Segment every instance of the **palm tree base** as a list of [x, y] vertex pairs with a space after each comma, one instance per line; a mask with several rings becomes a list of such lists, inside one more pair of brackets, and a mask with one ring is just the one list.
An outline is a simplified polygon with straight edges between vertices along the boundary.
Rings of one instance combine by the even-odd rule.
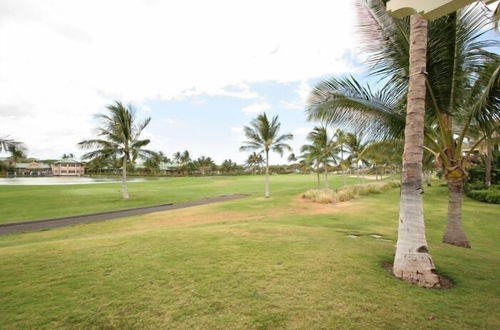
[[394, 266], [392, 270], [394, 275], [398, 278], [406, 282], [425, 288], [441, 288], [441, 280], [435, 269], [429, 254], [427, 253], [415, 252], [417, 253], [407, 253], [400, 258], [396, 258]]
[[464, 179], [461, 177], [457, 178], [447, 177], [447, 181], [449, 194], [448, 209], [448, 219], [445, 232], [443, 238], [444, 243], [467, 248], [471, 247], [463, 228], [462, 223], [462, 197], [463, 183]]
[[453, 245], [459, 247], [467, 248], [471, 248], [471, 246], [467, 239], [454, 239], [445, 236], [443, 239], [443, 243]]

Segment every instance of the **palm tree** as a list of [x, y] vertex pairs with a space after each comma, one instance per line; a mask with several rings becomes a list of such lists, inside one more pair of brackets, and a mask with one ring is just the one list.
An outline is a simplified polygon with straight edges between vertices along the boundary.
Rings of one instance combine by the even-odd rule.
[[317, 175], [317, 188], [320, 189], [320, 169], [322, 153], [321, 146], [313, 143], [314, 144], [303, 145], [301, 148], [301, 153], [302, 163], [303, 167], [313, 167]]
[[177, 152], [173, 154], [173, 158], [174, 160], [177, 164], [181, 164], [182, 153], [181, 152]]
[[406, 124], [404, 134], [403, 169], [401, 181], [401, 188], [400, 207], [398, 237], [393, 268], [394, 275], [402, 279], [426, 287], [440, 287], [440, 280], [436, 273], [434, 263], [429, 253], [425, 233], [425, 227], [423, 211], [422, 188], [422, 170], [426, 85], [426, 78], [425, 73], [426, 67], [427, 31], [428, 27], [427, 21], [419, 15], [412, 15], [410, 19], [409, 76], [407, 99]]
[[180, 153], [179, 160], [181, 170], [184, 171], [184, 174], [189, 174], [191, 171], [192, 170], [196, 169], [195, 168], [194, 164], [190, 164], [191, 162], [191, 158], [190, 154], [188, 150], [183, 151], [185, 152]]
[[[305, 145], [300, 150], [305, 154], [306, 158], [316, 161], [317, 166], [322, 163], [324, 171], [325, 188], [329, 188], [328, 177], [328, 168], [330, 163], [332, 162], [336, 163], [337, 157], [338, 146], [336, 142], [333, 138], [329, 136], [327, 129], [324, 127], [316, 127], [307, 135], [307, 140], [311, 142], [311, 144]], [[318, 185], [319, 183], [319, 176], [318, 178]]]
[[230, 159], [228, 159], [223, 161], [220, 167], [223, 173], [228, 174], [229, 174], [237, 169], [237, 164]]
[[[355, 131], [370, 132], [373, 138], [384, 136], [400, 136], [404, 130], [405, 138], [398, 238], [393, 271], [396, 276], [411, 283], [426, 287], [435, 287], [440, 285], [439, 278], [436, 274], [434, 264], [428, 250], [425, 232], [422, 197], [422, 159], [425, 106], [427, 21], [417, 15], [412, 15], [411, 19], [394, 19], [387, 14], [383, 3], [379, 1], [369, 1], [361, 12], [366, 24], [361, 27], [364, 35], [369, 41], [367, 51], [371, 56], [370, 60], [373, 72], [380, 75], [387, 81], [386, 86], [374, 94], [369, 87], [362, 87], [354, 78], [332, 79], [324, 81], [318, 85], [311, 96], [309, 111], [309, 118], [343, 125]], [[405, 102], [405, 92], [408, 85], [408, 112], [404, 114]]]
[[[485, 132], [490, 132], [498, 127], [500, 119], [500, 77], [499, 56], [486, 50], [498, 42], [484, 39], [484, 32], [490, 22], [488, 12], [482, 4], [478, 3], [465, 9], [429, 23], [428, 45], [425, 82], [426, 90], [426, 113], [424, 119], [424, 132], [426, 148], [439, 156], [439, 161], [444, 171], [449, 193], [448, 219], [443, 242], [459, 246], [471, 247], [461, 225], [461, 191], [467, 174], [466, 161], [473, 149], [486, 138], [486, 134], [476, 139], [476, 143], [465, 156], [462, 149], [464, 140], [471, 134], [471, 127], [478, 126]], [[366, 32], [373, 40], [377, 40], [378, 48], [372, 47], [374, 73], [380, 74], [388, 83], [377, 92], [360, 85], [354, 78], [332, 79], [320, 84], [314, 94], [310, 115], [319, 119], [326, 117], [332, 122], [355, 129], [365, 129], [375, 135], [385, 137], [401, 137], [405, 127], [407, 79], [410, 61], [406, 56], [409, 45], [409, 23], [407, 19], [393, 19], [382, 10], [367, 9], [376, 18], [372, 22], [378, 28], [368, 27]]]
[[493, 18], [494, 24], [494, 28], [498, 30], [499, 26], [500, 18], [500, 1], [497, 5], [496, 9], [494, 10], [492, 20]]
[[[373, 141], [366, 144], [359, 155], [359, 159], [366, 160], [374, 165], [376, 173], [376, 178], [379, 174], [382, 179], [383, 174], [388, 166], [395, 167], [400, 167], [402, 162], [402, 157], [404, 145], [403, 139], [387, 139], [385, 140], [377, 141]], [[378, 173], [377, 166], [382, 166], [382, 173]]]
[[215, 166], [215, 164], [213, 160], [209, 157], [201, 156], [194, 162], [196, 166], [200, 171], [203, 176], [204, 176], [207, 170], [209, 170]]
[[256, 172], [257, 168], [261, 166], [263, 162], [263, 158], [261, 154], [262, 153], [257, 153], [255, 152], [248, 156], [248, 157], [246, 161], [245, 162], [246, 165], [251, 168], [254, 175], [256, 174]]
[[119, 101], [115, 101], [115, 103], [107, 106], [107, 113], [99, 115], [98, 118], [102, 121], [102, 125], [98, 130], [98, 135], [100, 138], [81, 141], [78, 145], [83, 149], [95, 149], [83, 155], [82, 159], [111, 159], [115, 157], [120, 160], [122, 171], [122, 195], [125, 200], [129, 198], [127, 183], [127, 167], [133, 164], [138, 157], [144, 159], [153, 156], [154, 152], [142, 148], [150, 143], [150, 139], [139, 139], [142, 132], [149, 123], [152, 118], [148, 118], [140, 122], [136, 122], [134, 109], [130, 106], [126, 107]]
[[185, 165], [191, 161], [191, 157], [189, 152], [190, 151], [186, 150], [181, 154], [180, 159], [181, 164]]
[[294, 153], [290, 153], [290, 154], [287, 159], [288, 162], [296, 162], [298, 160], [295, 154]]
[[12, 139], [10, 139], [6, 136], [2, 137], [0, 137], [0, 152], [4, 151], [7, 152], [12, 153], [12, 151], [21, 151], [25, 152], [26, 148], [22, 142], [19, 142]]
[[156, 152], [148, 157], [144, 163], [144, 165], [148, 170], [153, 171], [154, 174], [157, 174], [157, 172], [160, 168], [161, 163], [165, 162], [169, 162], [169, 160], [163, 152], [159, 151], [160, 152]]
[[342, 129], [337, 129], [334, 133], [334, 138], [337, 142], [339, 149], [340, 157], [340, 161], [339, 165], [342, 170], [343, 176], [343, 186], [347, 185], [346, 184], [346, 170], [350, 168], [351, 167], [351, 163], [349, 159], [344, 159], [344, 155], [347, 151], [345, 146], [346, 138], [347, 133], [341, 130]]
[[289, 134], [279, 135], [280, 128], [281, 124], [279, 123], [277, 115], [273, 117], [270, 122], [265, 112], [253, 120], [252, 121], [249, 126], [245, 126], [244, 129], [245, 135], [247, 139], [244, 143], [244, 145], [240, 147], [240, 151], [257, 150], [265, 154], [266, 167], [265, 186], [265, 197], [269, 199], [269, 151], [273, 151], [278, 153], [282, 156], [285, 149], [291, 151], [291, 147], [286, 142], [293, 139], [293, 135]]
[[360, 181], [360, 162], [362, 166], [368, 165], [368, 162], [362, 157], [363, 151], [368, 144], [368, 142], [364, 141], [360, 134], [354, 133], [343, 132], [342, 137], [342, 143], [344, 152], [346, 152], [350, 155], [346, 158], [346, 163], [351, 167], [355, 165], [358, 178]]
[[26, 148], [21, 144], [10, 144], [8, 147], [8, 152], [10, 155], [9, 159], [10, 157], [11, 162], [16, 163], [25, 158], [26, 158]]

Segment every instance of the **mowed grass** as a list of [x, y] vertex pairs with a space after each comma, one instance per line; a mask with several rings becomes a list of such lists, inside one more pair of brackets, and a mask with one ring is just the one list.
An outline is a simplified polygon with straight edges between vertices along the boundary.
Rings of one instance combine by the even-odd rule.
[[[263, 194], [264, 182], [264, 177], [260, 175], [250, 176], [218, 177], [194, 177], [168, 178], [161, 180], [128, 183], [130, 195], [130, 200], [123, 200], [121, 196], [121, 183], [77, 185], [16, 186], [0, 185], [0, 223], [14, 222], [68, 216], [162, 204], [185, 202], [218, 195], [240, 193], [255, 195]], [[271, 180], [271, 193], [280, 196], [300, 193], [315, 186], [315, 175], [272, 175]], [[343, 180], [337, 176], [330, 180], [333, 185], [339, 188], [342, 184]], [[358, 181], [354, 178], [348, 178], [346, 183], [354, 183]]]
[[[86, 328], [261, 329], [365, 329], [500, 329], [500, 207], [466, 199], [464, 205], [464, 226], [474, 248], [464, 249], [442, 244], [441, 239], [446, 217], [446, 187], [433, 187], [425, 190], [425, 209], [429, 246], [440, 273], [451, 277], [457, 285], [450, 290], [428, 290], [409, 285], [396, 279], [382, 268], [382, 263], [392, 261], [396, 236], [399, 193], [397, 189], [335, 205], [312, 204], [297, 197], [302, 190], [302, 182], [294, 182], [294, 177], [283, 177], [292, 186], [280, 192], [275, 185], [274, 196], [267, 200], [257, 195], [241, 200], [32, 233], [0, 237], [0, 329], [25, 328]], [[370, 234], [381, 234], [385, 240], [372, 238]], [[362, 236], [350, 238], [353, 233]]]

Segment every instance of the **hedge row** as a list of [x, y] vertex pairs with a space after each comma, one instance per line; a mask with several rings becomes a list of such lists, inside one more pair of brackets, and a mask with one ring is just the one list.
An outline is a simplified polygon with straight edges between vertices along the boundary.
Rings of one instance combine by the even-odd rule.
[[465, 194], [469, 197], [476, 200], [488, 203], [496, 204], [500, 204], [500, 185], [492, 185], [488, 190], [482, 182], [472, 182], [474, 183], [469, 183], [465, 185], [464, 190]]

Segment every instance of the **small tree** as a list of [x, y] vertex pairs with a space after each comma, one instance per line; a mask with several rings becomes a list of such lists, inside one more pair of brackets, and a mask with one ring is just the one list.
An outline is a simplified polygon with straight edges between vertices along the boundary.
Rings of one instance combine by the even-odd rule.
[[198, 158], [194, 163], [196, 167], [201, 173], [203, 176], [207, 173], [206, 172], [211, 170], [215, 165], [214, 161], [209, 157], [202, 156]]
[[304, 156], [316, 164], [316, 167], [318, 171], [318, 187], [319, 185], [319, 165], [322, 164], [324, 173], [325, 183], [325, 188], [329, 188], [328, 177], [328, 168], [331, 162], [336, 163], [337, 158], [336, 154], [339, 148], [339, 147], [332, 137], [330, 137], [326, 128], [324, 127], [316, 127], [308, 134], [307, 139], [312, 144], [305, 145], [300, 149], [304, 154]]
[[265, 188], [265, 197], [269, 199], [269, 151], [273, 151], [278, 153], [282, 156], [285, 149], [291, 151], [291, 147], [286, 142], [293, 139], [293, 135], [289, 134], [279, 135], [281, 124], [279, 123], [278, 116], [274, 116], [270, 122], [265, 112], [253, 120], [252, 121], [249, 126], [245, 126], [244, 129], [245, 135], [247, 139], [244, 143], [244, 145], [240, 147], [240, 151], [257, 150], [265, 154], [266, 165]]
[[83, 159], [111, 159], [115, 157], [119, 159], [122, 167], [122, 195], [125, 200], [129, 198], [127, 183], [127, 167], [133, 164], [138, 157], [146, 159], [156, 153], [142, 148], [150, 143], [150, 139], [139, 139], [142, 132], [149, 123], [152, 118], [148, 118], [140, 122], [136, 122], [135, 116], [135, 112], [131, 106], [125, 107], [120, 101], [115, 101], [115, 103], [107, 106], [107, 113], [97, 116], [102, 121], [102, 125], [98, 130], [98, 135], [100, 138], [81, 141], [78, 145], [83, 149], [95, 149], [83, 155]]

